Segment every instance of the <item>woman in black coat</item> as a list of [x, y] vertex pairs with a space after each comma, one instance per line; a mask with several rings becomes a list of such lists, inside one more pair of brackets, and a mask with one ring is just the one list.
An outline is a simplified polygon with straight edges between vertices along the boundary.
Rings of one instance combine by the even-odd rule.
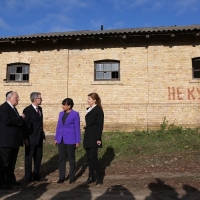
[[[102, 148], [102, 142], [101, 138], [103, 129], [104, 119], [104, 115], [101, 104], [101, 100], [98, 94], [96, 93], [91, 93], [88, 95], [88, 99], [87, 101], [89, 106], [91, 106], [87, 108], [87, 113], [85, 117], [86, 124], [85, 129], [85, 131], [83, 145], [86, 151], [86, 154], [88, 162], [89, 170], [89, 176], [87, 180], [84, 184], [89, 184], [96, 181], [96, 185], [98, 185], [102, 184], [101, 172], [100, 165], [98, 159], [98, 148]], [[95, 173], [96, 171], [96, 175], [95, 177]]]

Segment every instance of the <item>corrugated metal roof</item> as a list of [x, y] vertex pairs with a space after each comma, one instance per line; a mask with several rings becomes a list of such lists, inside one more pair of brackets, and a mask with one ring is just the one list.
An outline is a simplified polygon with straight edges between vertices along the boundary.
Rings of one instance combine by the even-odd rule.
[[17, 36], [4, 37], [0, 37], [0, 40], [12, 40], [19, 39], [17, 40], [42, 38], [61, 37], [75, 37], [79, 36], [82, 37], [86, 36], [91, 37], [89, 36], [107, 35], [126, 34], [140, 35], [147, 34], [163, 34], [180, 32], [189, 32], [193, 31], [197, 32], [200, 31], [200, 25], [193, 25], [189, 26], [170, 26], [152, 27], [146, 28], [148, 27], [142, 28], [132, 28], [120, 29], [100, 30], [96, 30], [92, 31], [88, 30], [75, 31], [61, 32], [55, 32], [45, 33], [33, 34]]

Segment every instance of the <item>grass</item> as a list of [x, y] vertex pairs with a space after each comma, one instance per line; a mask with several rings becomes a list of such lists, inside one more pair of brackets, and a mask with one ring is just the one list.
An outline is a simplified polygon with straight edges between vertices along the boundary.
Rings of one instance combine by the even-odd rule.
[[[152, 130], [142, 131], [136, 130], [132, 132], [108, 132], [104, 133], [102, 139], [103, 143], [103, 147], [99, 151], [99, 158], [101, 163], [107, 166], [112, 162], [118, 163], [124, 161], [137, 159], [139, 157], [146, 157], [150, 158], [156, 155], [164, 156], [169, 155], [174, 155], [178, 153], [183, 155], [189, 152], [200, 152], [200, 146], [199, 129], [184, 129], [181, 127], [176, 126], [172, 124], [168, 125], [167, 121], [164, 119], [163, 123], [160, 125], [160, 129], [156, 130]], [[44, 174], [48, 174], [54, 171], [58, 168], [58, 152], [57, 147], [54, 146], [54, 141], [53, 136], [48, 136], [46, 142], [44, 142], [44, 147], [42, 165], [42, 170]], [[77, 166], [86, 166], [86, 162], [85, 151], [81, 143], [80, 148], [77, 148], [76, 153]], [[24, 164], [24, 148], [20, 148], [17, 164], [16, 168], [23, 168]]]

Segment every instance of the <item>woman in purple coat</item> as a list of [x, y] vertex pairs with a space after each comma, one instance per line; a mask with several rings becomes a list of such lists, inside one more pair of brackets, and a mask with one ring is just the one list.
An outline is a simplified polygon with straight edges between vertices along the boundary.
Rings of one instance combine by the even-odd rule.
[[69, 162], [70, 167], [69, 172], [69, 182], [70, 184], [74, 182], [75, 180], [75, 168], [76, 164], [75, 155], [75, 148], [79, 146], [81, 138], [80, 123], [80, 114], [72, 109], [74, 104], [72, 99], [70, 98], [65, 98], [62, 102], [62, 107], [63, 111], [60, 112], [56, 129], [55, 140], [55, 145], [58, 145], [59, 159], [59, 179], [56, 183], [62, 183], [65, 181], [66, 165], [66, 153], [67, 151]]

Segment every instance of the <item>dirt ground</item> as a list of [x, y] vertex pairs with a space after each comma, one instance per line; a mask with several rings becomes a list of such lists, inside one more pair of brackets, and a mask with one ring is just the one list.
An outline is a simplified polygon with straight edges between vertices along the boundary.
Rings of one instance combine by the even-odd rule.
[[[94, 183], [88, 186], [83, 186], [82, 183], [87, 179], [88, 173], [87, 166], [78, 166], [77, 179], [74, 184], [68, 184], [68, 179], [62, 184], [57, 184], [58, 176], [58, 171], [56, 170], [48, 172], [43, 171], [42, 181], [33, 183], [29, 185], [24, 183], [20, 186], [14, 186], [11, 191], [0, 191], [0, 199], [12, 200], [19, 199], [30, 199], [28, 200], [37, 199], [58, 199], [101, 200], [101, 199], [108, 200], [126, 199], [141, 200], [200, 200], [200, 161], [199, 154], [194, 152], [190, 152], [184, 155], [168, 156], [154, 156], [153, 158], [143, 157], [135, 161], [132, 160], [120, 163], [115, 163], [115, 162], [101, 169], [104, 175], [103, 185], [96, 187]], [[18, 180], [23, 182], [23, 169], [16, 169], [16, 175]], [[145, 162], [140, 161], [148, 161], [149, 165], [144, 165]]]

